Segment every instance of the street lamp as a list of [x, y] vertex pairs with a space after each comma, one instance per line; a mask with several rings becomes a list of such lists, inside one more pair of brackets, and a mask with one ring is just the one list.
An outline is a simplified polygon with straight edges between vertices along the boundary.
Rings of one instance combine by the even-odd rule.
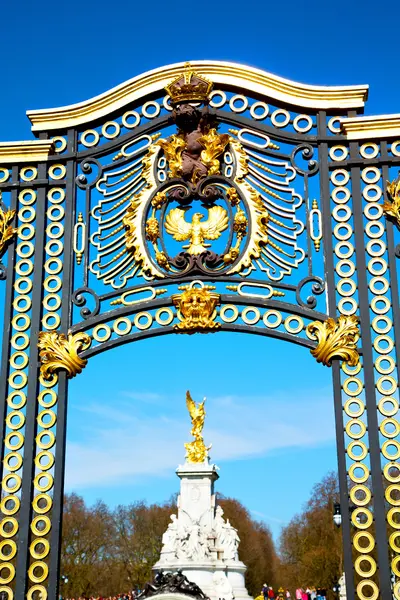
[[336, 580], [333, 585], [332, 589], [336, 596], [337, 598], [339, 595], [341, 587], [338, 581]]
[[342, 523], [341, 507], [339, 503], [335, 503], [334, 506], [333, 520], [336, 527], [340, 527]]

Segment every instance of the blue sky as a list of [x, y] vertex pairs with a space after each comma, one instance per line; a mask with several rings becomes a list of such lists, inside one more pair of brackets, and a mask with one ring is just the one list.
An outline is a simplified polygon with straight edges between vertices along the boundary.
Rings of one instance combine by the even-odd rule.
[[[208, 419], [205, 431], [206, 442], [213, 442], [212, 458], [222, 467], [218, 490], [242, 500], [252, 512], [269, 523], [275, 535], [306, 500], [312, 485], [336, 465], [330, 370], [315, 364], [307, 350], [258, 336], [217, 335], [161, 338], [123, 347], [92, 359], [84, 374], [71, 382], [68, 440], [67, 487], [83, 494], [91, 502], [101, 497], [112, 505], [143, 498], [161, 502], [177, 490], [176, 466], [183, 458], [183, 442], [188, 441], [189, 423], [184, 403], [185, 389], [190, 388], [195, 398], [208, 397]], [[209, 58], [235, 61], [256, 66], [287, 78], [314, 84], [370, 84], [368, 114], [398, 112], [400, 92], [396, 38], [400, 9], [398, 2], [294, 1], [281, 2], [257, 1], [246, 5], [235, 0], [214, 2], [159, 2], [71, 0], [63, 3], [21, 0], [18, 4], [7, 2], [3, 4], [0, 43], [2, 62], [0, 140], [31, 139], [26, 110], [70, 104], [96, 95], [146, 70], [177, 61]]]

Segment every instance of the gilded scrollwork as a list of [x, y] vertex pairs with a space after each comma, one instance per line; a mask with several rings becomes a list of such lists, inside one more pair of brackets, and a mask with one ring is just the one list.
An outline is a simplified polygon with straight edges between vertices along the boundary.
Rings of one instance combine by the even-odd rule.
[[214, 292], [215, 287], [202, 285], [199, 287], [194, 282], [188, 286], [181, 286], [179, 289], [185, 290], [180, 294], [174, 294], [171, 299], [178, 310], [178, 316], [180, 323], [174, 325], [174, 331], [178, 333], [193, 333], [197, 332], [204, 333], [216, 331], [221, 327], [220, 323], [215, 321], [216, 313], [216, 306], [220, 304], [220, 294]]
[[0, 260], [5, 253], [7, 246], [15, 235], [17, 234], [17, 229], [12, 226], [12, 223], [15, 217], [16, 210], [8, 210], [3, 206], [1, 201], [2, 197], [0, 191]]
[[88, 334], [81, 332], [66, 335], [62, 333], [54, 332], [39, 332], [38, 346], [41, 363], [40, 372], [43, 379], [50, 380], [53, 374], [60, 370], [65, 370], [69, 379], [82, 372], [82, 369], [87, 365], [87, 360], [80, 357], [78, 353], [83, 351], [89, 348], [91, 344], [91, 339]]
[[394, 181], [390, 182], [388, 180], [386, 190], [387, 192], [388, 200], [385, 200], [383, 204], [383, 211], [387, 219], [391, 220], [393, 222], [400, 228], [400, 175]]
[[352, 315], [350, 316], [340, 315], [337, 320], [330, 317], [325, 322], [315, 321], [309, 324], [306, 329], [306, 334], [313, 340], [317, 340], [317, 347], [311, 350], [311, 354], [315, 357], [317, 361], [327, 366], [331, 366], [333, 360], [338, 359], [344, 361], [350, 366], [356, 366], [359, 361], [359, 354], [357, 349], [357, 345], [360, 335], [358, 324], [358, 317]]

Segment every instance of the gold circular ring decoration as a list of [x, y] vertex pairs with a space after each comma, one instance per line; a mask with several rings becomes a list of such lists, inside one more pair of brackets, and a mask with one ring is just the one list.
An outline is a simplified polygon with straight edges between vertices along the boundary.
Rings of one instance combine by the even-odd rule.
[[30, 293], [32, 289], [33, 285], [33, 284], [32, 280], [27, 278], [28, 277], [21, 277], [15, 280], [14, 287], [15, 291], [19, 294]]
[[[39, 413], [37, 417], [37, 421], [38, 425], [44, 429], [48, 429], [52, 427], [53, 427], [56, 422], [57, 418], [55, 412], [49, 409], [45, 409]], [[48, 416], [50, 421], [46, 422], [45, 423], [44, 418]]]
[[[377, 336], [376, 336], [373, 342], [374, 349], [379, 353], [382, 354], [388, 354], [392, 351], [394, 347], [394, 343], [393, 339], [389, 336], [385, 335], [379, 335]], [[386, 343], [386, 347], [383, 346], [382, 343]]]
[[363, 211], [365, 216], [371, 221], [380, 219], [383, 213], [383, 209], [381, 205], [376, 203], [372, 203], [370, 204], [366, 204]]
[[[54, 446], [55, 442], [55, 435], [52, 431], [46, 430], [42, 430], [37, 434], [36, 438], [36, 442], [38, 446], [42, 449], [47, 450]], [[50, 439], [46, 442], [43, 442], [41, 438], [47, 437]]]
[[[360, 484], [352, 487], [350, 491], [350, 498], [355, 505], [359, 506], [363, 506], [368, 505], [371, 499], [372, 495], [370, 490], [366, 485]], [[357, 498], [357, 492], [362, 492], [364, 495], [363, 499]]]
[[[43, 450], [36, 455], [35, 460], [35, 464], [38, 469], [43, 469], [41, 470], [46, 471], [52, 468], [54, 464], [55, 460], [55, 459], [54, 455], [50, 452], [46, 450]], [[47, 458], [48, 461], [45, 465], [41, 462], [43, 458]]]
[[[0, 543], [0, 560], [4, 561], [8, 561], [13, 559], [15, 556], [17, 552], [17, 546], [15, 541], [11, 540], [5, 540], [1, 542]], [[4, 552], [4, 548], [10, 548], [9, 552], [6, 555]]]
[[33, 225], [27, 223], [23, 223], [18, 229], [18, 238], [25, 241], [30, 240], [35, 237], [35, 229]]
[[[346, 427], [345, 427], [347, 435], [353, 439], [354, 440], [358, 440], [362, 438], [365, 434], [367, 430], [367, 427], [364, 422], [359, 420], [360, 419], [351, 419], [346, 423]], [[358, 427], [361, 429], [357, 432], [353, 431], [352, 428], [354, 427]]]
[[348, 155], [348, 148], [342, 145], [335, 145], [337, 146], [332, 146], [329, 150], [329, 155], [332, 161], [336, 162], [340, 162], [346, 159]]
[[46, 261], [44, 267], [46, 272], [52, 275], [55, 275], [61, 272], [63, 268], [63, 264], [61, 260], [59, 258], [53, 257], [47, 260]]
[[[116, 334], [120, 336], [123, 336], [129, 334], [132, 328], [132, 323], [129, 318], [125, 317], [121, 317], [116, 320], [113, 325], [113, 329]], [[126, 326], [122, 328], [120, 326], [123, 324]]]
[[14, 349], [19, 350], [25, 350], [29, 345], [29, 338], [27, 334], [22, 332], [17, 332], [19, 333], [14, 334], [11, 339], [11, 344]]
[[400, 556], [395, 556], [391, 562], [391, 566], [392, 570], [396, 576], [400, 577], [400, 567], [399, 569]]
[[[302, 133], [306, 133], [311, 130], [313, 126], [313, 122], [311, 117], [309, 115], [303, 114], [299, 114], [301, 115], [296, 116], [293, 121], [293, 126], [296, 131]], [[307, 123], [304, 125], [300, 125], [301, 121], [305, 121]]]
[[[48, 494], [44, 493], [39, 493], [41, 494], [36, 495], [32, 503], [32, 504], [34, 511], [40, 515], [42, 515], [50, 511], [50, 510], [52, 506], [52, 499]], [[46, 503], [43, 507], [39, 505], [40, 501], [44, 501]], [[38, 533], [37, 535], [42, 535], [42, 533]]]
[[52, 140], [54, 144], [54, 150], [56, 153], [60, 153], [64, 151], [66, 149], [67, 145], [67, 141], [64, 137], [60, 136], [53, 136]]
[[352, 216], [352, 212], [349, 206], [347, 205], [342, 205], [338, 204], [340, 205], [334, 207], [332, 211], [332, 215], [334, 219], [340, 223], [344, 223], [348, 221], [351, 217]]
[[[134, 319], [134, 324], [136, 328], [140, 330], [145, 330], [152, 326], [153, 320], [152, 315], [148, 312], [143, 311], [138, 313], [137, 314]], [[144, 322], [140, 322], [141, 319], [144, 319]]]
[[389, 540], [389, 543], [392, 549], [397, 552], [400, 553], [400, 546], [396, 544], [397, 539], [400, 537], [400, 532], [398, 531], [391, 533]]
[[[295, 334], [300, 333], [304, 328], [304, 322], [302, 318], [296, 315], [291, 315], [286, 318], [284, 322], [284, 326], [288, 333]], [[293, 327], [292, 324], [293, 321], [295, 324]]]
[[[119, 123], [114, 121], [107, 121], [102, 127], [102, 135], [107, 139], [114, 139], [118, 137], [120, 133], [120, 128], [121, 130]], [[111, 132], [108, 130], [113, 129]]]
[[66, 193], [64, 189], [60, 187], [54, 187], [49, 190], [47, 195], [49, 200], [52, 204], [57, 205], [61, 203], [65, 200]]
[[61, 255], [63, 251], [63, 244], [61, 240], [54, 239], [50, 239], [46, 244], [45, 248], [46, 254], [52, 257]]
[[[263, 321], [267, 328], [276, 328], [280, 326], [282, 322], [283, 318], [281, 313], [279, 311], [275, 310], [267, 310], [263, 317]], [[275, 317], [275, 321], [271, 322], [270, 317]]]
[[354, 298], [350, 297], [346, 297], [341, 299], [338, 303], [338, 309], [341, 314], [346, 315], [351, 315], [355, 314], [358, 308], [358, 306], [357, 302]]
[[[389, 462], [384, 465], [383, 471], [385, 478], [391, 483], [399, 483], [400, 481], [400, 464], [395, 462]], [[394, 469], [396, 469], [398, 474], [396, 475], [392, 474]]]
[[[365, 186], [363, 190], [362, 194], [364, 198], [367, 202], [376, 202], [381, 198], [382, 194], [382, 190], [378, 185], [374, 184], [370, 184]], [[372, 191], [373, 195], [370, 195]]]
[[43, 300], [43, 305], [46, 310], [50, 311], [54, 311], [59, 309], [61, 305], [61, 299], [59, 295], [55, 293], [49, 293]]
[[[363, 389], [363, 383], [359, 378], [355, 377], [349, 377], [344, 381], [343, 386], [343, 388], [346, 394], [352, 397], [358, 396], [362, 391]], [[350, 386], [354, 383], [355, 387], [353, 390]]]
[[10, 176], [10, 172], [8, 169], [4, 168], [0, 168], [0, 183], [6, 182], [9, 178]]
[[382, 223], [378, 221], [371, 221], [373, 222], [368, 222], [365, 227], [365, 231], [369, 238], [377, 239], [380, 238], [384, 233], [385, 229], [383, 223]]
[[100, 324], [95, 326], [92, 333], [92, 337], [97, 341], [101, 343], [102, 342], [107, 341], [111, 336], [111, 328], [106, 324]]
[[62, 285], [62, 283], [61, 278], [56, 275], [50, 275], [45, 279], [44, 283], [44, 287], [47, 292], [57, 292], [61, 289]]
[[[382, 395], [386, 395], [390, 396], [396, 392], [398, 385], [396, 380], [392, 376], [388, 375], [383, 375], [376, 381], [376, 386], [378, 390]], [[388, 387], [384, 387], [387, 382]]]
[[[365, 408], [364, 404], [359, 398], [353, 397], [347, 400], [344, 406], [344, 410], [349, 417], [356, 418], [360, 417], [364, 412]], [[351, 410], [351, 406], [355, 404], [356, 405], [358, 406], [357, 410]]]
[[[399, 404], [398, 402], [395, 398], [391, 397], [382, 397], [378, 404], [378, 409], [383, 416], [390, 417], [396, 415], [399, 409]], [[387, 404], [391, 404], [392, 408], [388, 409], [386, 406]]]
[[[12, 451], [7, 454], [4, 458], [3, 462], [5, 467], [8, 471], [13, 472], [17, 471], [21, 468], [23, 461], [22, 455], [17, 452]], [[12, 465], [11, 461], [15, 460], [16, 462]]]
[[[174, 314], [172, 310], [169, 308], [165, 307], [157, 310], [155, 314], [155, 319], [158, 324], [162, 326], [166, 326], [170, 324], [174, 319]], [[167, 315], [167, 316], [163, 318], [163, 315]]]
[[7, 594], [6, 599], [7, 600], [13, 600], [14, 596], [13, 590], [10, 587], [6, 586], [0, 586], [0, 592], [4, 592]]
[[[353, 543], [356, 550], [361, 553], [368, 553], [373, 550], [375, 546], [375, 542], [374, 538], [371, 533], [365, 531], [361, 531], [356, 533], [353, 539]], [[367, 545], [362, 546], [360, 542], [362, 540], [367, 540]]]
[[[51, 474], [43, 472], [44, 473], [38, 473], [35, 477], [33, 481], [34, 487], [41, 492], [46, 492], [50, 490], [53, 486], [53, 477]], [[46, 481], [46, 483], [41, 483], [42, 479]]]
[[350, 179], [350, 175], [348, 171], [344, 169], [337, 169], [331, 172], [330, 178], [332, 182], [335, 186], [344, 186], [348, 183]]
[[[381, 451], [385, 458], [386, 458], [390, 461], [394, 461], [400, 458], [400, 444], [397, 440], [391, 439], [386, 441], [382, 444]], [[390, 447], [396, 448], [396, 452], [392, 453], [392, 455], [389, 451]]]
[[[4, 442], [7, 449], [14, 451], [21, 449], [24, 444], [24, 437], [22, 433], [18, 431], [11, 431], [6, 435], [5, 440]], [[17, 441], [13, 443], [12, 441], [15, 437]]]
[[371, 301], [370, 306], [374, 313], [381, 315], [385, 314], [390, 310], [391, 306], [390, 299], [386, 296], [375, 296]]
[[[7, 428], [8, 427], [13, 430], [17, 430], [22, 428], [24, 426], [25, 422], [25, 415], [19, 410], [14, 410], [8, 414], [5, 421], [6, 421]], [[12, 421], [15, 418], [19, 419], [16, 423]]]
[[[360, 462], [361, 463], [353, 463], [349, 468], [348, 473], [351, 480], [356, 483], [364, 483], [367, 481], [370, 474], [369, 469], [364, 464]], [[356, 470], [360, 470], [364, 473], [361, 475], [356, 475], [355, 472]]]
[[58, 222], [52, 222], [50, 223], [49, 223], [46, 229], [46, 233], [49, 238], [54, 239], [61, 239], [64, 233], [64, 227], [62, 223]]
[[387, 270], [388, 266], [387, 261], [383, 259], [378, 257], [373, 257], [368, 263], [367, 268], [369, 272], [373, 275], [379, 276], [384, 274]]
[[[136, 127], [140, 122], [141, 118], [139, 114], [135, 111], [131, 110], [133, 111], [128, 111], [123, 115], [121, 120], [124, 127], [128, 129], [132, 129]], [[133, 122], [129, 122], [128, 119], [131, 117], [135, 118]]]
[[[287, 110], [283, 109], [277, 109], [272, 113], [271, 117], [271, 121], [274, 126], [278, 128], [281, 128], [285, 127], [289, 124], [290, 120], [290, 114]], [[278, 120], [279, 115], [280, 116], [284, 116], [283, 120]]]
[[393, 498], [391, 494], [394, 492], [400, 492], [400, 486], [396, 484], [392, 484], [386, 488], [385, 493], [385, 497], [388, 502], [393, 506], [400, 506], [400, 496], [399, 494], [399, 498]]
[[[377, 568], [375, 560], [371, 556], [363, 555], [356, 558], [354, 565], [356, 571], [360, 576], [365, 577], [369, 577], [375, 574]], [[369, 565], [369, 569], [363, 571], [361, 564], [367, 562]]]
[[[24, 369], [27, 365], [29, 361], [29, 357], [26, 353], [21, 351], [16, 351], [10, 358], [10, 364], [12, 368], [17, 369]], [[23, 359], [19, 362], [18, 361], [19, 359]]]
[[[375, 143], [370, 142], [363, 144], [360, 148], [360, 155], [364, 158], [368, 159], [369, 158], [374, 158], [378, 155], [379, 151], [379, 146]], [[369, 150], [373, 150], [370, 153]]]
[[395, 515], [399, 515], [400, 517], [400, 509], [398, 508], [392, 508], [388, 511], [387, 516], [387, 520], [390, 526], [394, 528], [395, 529], [400, 530], [400, 518], [399, 521], [396, 521], [394, 517]]
[[[373, 184], [378, 183], [376, 182], [380, 180], [381, 174], [378, 168], [371, 166], [364, 168], [361, 173], [362, 180], [366, 183], [369, 184]], [[370, 177], [370, 174], [372, 174], [372, 177]]]
[[[19, 529], [18, 522], [15, 517], [7, 517], [0, 522], [0, 535], [5, 538], [10, 538], [14, 537], [14, 536], [18, 530]], [[11, 525], [11, 527], [10, 531], [5, 530], [6, 525]]]
[[[97, 145], [100, 139], [100, 135], [97, 131], [93, 129], [89, 129], [82, 133], [80, 138], [80, 142], [86, 147], [93, 147]], [[94, 136], [92, 140], [90, 140], [86, 139], [90, 136]]]
[[[48, 565], [43, 561], [34, 561], [30, 566], [28, 571], [28, 575], [31, 580], [35, 583], [41, 583], [46, 580], [46, 579], [48, 575]], [[35, 574], [35, 569], [42, 569], [42, 571], [40, 575]]]
[[14, 298], [13, 305], [14, 309], [18, 312], [26, 312], [30, 310], [32, 302], [30, 297], [27, 295], [19, 295]]
[[64, 218], [65, 212], [64, 207], [58, 204], [53, 204], [48, 207], [48, 208], [46, 213], [49, 219], [56, 222], [61, 220]]
[[[250, 109], [250, 114], [253, 119], [258, 120], [262, 120], [266, 118], [268, 116], [269, 112], [269, 107], [266, 103], [259, 101], [253, 104]], [[226, 97], [225, 95], [225, 100], [223, 104], [221, 104], [222, 107], [225, 103], [226, 101]], [[261, 109], [261, 112], [257, 112], [258, 109]]]
[[[382, 315], [379, 315], [372, 320], [372, 327], [375, 332], [379, 334], [384, 334], [388, 333], [391, 329], [393, 324], [390, 318], [386, 316]], [[384, 324], [385, 322], [385, 327], [379, 327], [379, 324], [383, 322]], [[380, 357], [378, 358], [382, 358], [384, 357]], [[377, 360], [376, 363], [374, 364], [377, 364]], [[390, 358], [389, 356], [388, 359]]]
[[[50, 408], [56, 404], [57, 400], [57, 395], [55, 391], [50, 389], [45, 389], [40, 392], [38, 396], [38, 402], [42, 407], [46, 408]], [[50, 400], [45, 400], [46, 397], [50, 397]]]
[[354, 247], [352, 243], [346, 241], [342, 241], [335, 245], [334, 251], [337, 256], [342, 259], [347, 259], [351, 257], [354, 253]]
[[37, 596], [35, 596], [35, 599], [39, 598], [42, 600], [47, 600], [48, 595], [47, 590], [43, 585], [33, 585], [35, 586], [30, 587], [27, 593], [27, 600], [34, 600], [34, 593], [35, 595], [37, 591]]
[[[229, 102], [229, 107], [233, 113], [241, 113], [246, 111], [248, 107], [248, 101], [247, 97], [239, 94], [235, 94], [237, 95], [232, 96]], [[240, 103], [238, 107], [237, 103]]]
[[[236, 306], [231, 304], [228, 304], [221, 307], [220, 312], [220, 316], [221, 320], [227, 323], [231, 323], [236, 321], [239, 315], [239, 311], [237, 307]], [[228, 312], [232, 312], [232, 313], [229, 317], [227, 314]]]
[[[339, 186], [332, 190], [332, 198], [335, 203], [341, 205], [346, 204], [349, 200], [351, 196], [349, 189], [342, 186]], [[343, 197], [338, 196], [343, 193]]]
[[[29, 206], [35, 203], [37, 196], [36, 191], [32, 189], [24, 189], [19, 193], [18, 198], [19, 202], [25, 206]], [[25, 196], [29, 196], [28, 200]]]
[[22, 208], [21, 208], [18, 214], [18, 219], [23, 223], [30, 223], [34, 221], [36, 217], [36, 213], [35, 209], [31, 206], [26, 206]]
[[[352, 523], [356, 528], [363, 529], [368, 529], [371, 525], [373, 521], [373, 517], [370, 510], [363, 507], [358, 507], [352, 512], [351, 519]], [[358, 521], [357, 518], [361, 516], [362, 514], [366, 519], [364, 523]]]
[[400, 141], [394, 141], [391, 145], [391, 151], [394, 156], [400, 156]]
[[344, 373], [350, 376], [356, 376], [361, 370], [361, 363], [359, 362], [355, 367], [351, 366], [346, 363], [342, 363], [341, 368]]
[[[337, 286], [337, 292], [342, 296], [347, 297], [352, 296], [355, 292], [357, 288], [357, 286], [354, 280], [352, 279], [342, 279], [338, 281]], [[349, 287], [346, 290], [345, 287]]]
[[334, 227], [333, 233], [335, 238], [341, 241], [346, 241], [350, 239], [353, 234], [353, 230], [350, 224], [341, 222]]
[[18, 275], [23, 277], [28, 276], [33, 272], [33, 263], [31, 260], [27, 260], [23, 259], [24, 260], [19, 260], [16, 265], [15, 269]]
[[49, 169], [49, 177], [54, 180], [59, 180], [64, 178], [66, 174], [66, 169], [65, 165], [61, 164], [53, 164]]
[[[35, 559], [39, 559], [40, 560], [45, 558], [49, 553], [50, 549], [50, 545], [49, 541], [45, 538], [36, 538], [30, 545], [30, 552], [31, 556]], [[39, 545], [43, 545], [43, 549], [41, 552], [36, 549]]]
[[386, 251], [386, 245], [382, 240], [378, 239], [372, 239], [367, 243], [366, 248], [367, 252], [371, 255], [369, 256], [377, 257], [382, 256]]
[[34, 253], [34, 245], [29, 241], [23, 241], [17, 245], [16, 250], [17, 255], [22, 258], [30, 258]]
[[[353, 460], [357, 461], [361, 461], [365, 459], [368, 454], [368, 449], [365, 443], [361, 441], [352, 441], [348, 446], [346, 451], [349, 457]], [[361, 452], [357, 455], [354, 451], [355, 448], [361, 448]]]
[[[14, 579], [15, 575], [15, 568], [13, 564], [9, 562], [0, 563], [0, 584], [1, 585], [6, 584], [10, 582]], [[8, 575], [4, 576], [1, 575], [1, 573], [6, 569], [8, 569]]]
[[[340, 277], [349, 278], [355, 273], [355, 265], [353, 261], [345, 259], [340, 259], [337, 263], [335, 267], [336, 271]], [[348, 269], [349, 270], [345, 271], [344, 272], [343, 267], [347, 267]]]
[[[328, 129], [333, 133], [340, 133], [341, 131], [341, 118], [339, 117], [331, 117], [328, 122]], [[336, 122], [338, 122], [338, 125], [335, 125]]]
[[[34, 535], [36, 535], [40, 537], [48, 534], [51, 528], [51, 520], [46, 516], [41, 515], [36, 517], [32, 520], [31, 526], [31, 530]], [[39, 526], [40, 522], [44, 524], [43, 528], [39, 528]]]
[[[5, 497], [1, 501], [0, 505], [0, 509], [2, 513], [9, 516], [14, 514], [17, 513], [20, 507], [20, 500], [18, 496], [14, 495], [9, 495]], [[13, 502], [13, 504], [12, 508], [7, 508], [7, 503], [10, 503], [8, 502]]]
[[[13, 494], [20, 489], [21, 485], [21, 477], [15, 473], [11, 473], [4, 476], [2, 482], [2, 486], [3, 490], [9, 494]], [[10, 485], [9, 485], [8, 481], [13, 481], [14, 483]]]
[[[241, 316], [241, 320], [248, 325], [253, 325], [257, 323], [260, 319], [260, 312], [258, 308], [252, 307], [245, 307], [242, 311]], [[252, 316], [248, 317], [249, 313], [254, 315]]]
[[61, 316], [54, 312], [48, 312], [43, 316], [42, 320], [42, 324], [44, 328], [44, 329], [51, 330], [57, 329], [61, 321]]
[[[160, 114], [161, 108], [159, 103], [155, 101], [148, 101], [143, 105], [142, 110], [142, 114], [145, 118], [149, 119], [153, 119], [155, 118]], [[153, 109], [150, 113], [149, 109], [151, 108]]]
[[33, 180], [36, 179], [37, 175], [38, 172], [36, 167], [22, 167], [20, 171], [20, 176], [22, 180], [28, 182]]
[[39, 381], [42, 386], [46, 388], [51, 388], [55, 386], [57, 384], [58, 380], [58, 374], [56, 373], [52, 373], [49, 380], [45, 380], [41, 374], [39, 377]]

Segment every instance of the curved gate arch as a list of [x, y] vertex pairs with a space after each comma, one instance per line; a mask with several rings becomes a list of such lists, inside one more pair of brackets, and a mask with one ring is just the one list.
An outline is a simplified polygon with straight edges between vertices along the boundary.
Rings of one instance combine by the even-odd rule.
[[104, 94], [71, 106], [27, 112], [37, 141], [0, 143], [0, 258], [4, 256], [0, 271], [6, 290], [0, 405], [2, 445], [1, 554], [0, 587], [10, 598], [57, 598], [58, 587], [68, 379], [80, 373], [92, 356], [116, 346], [150, 336], [234, 331], [265, 335], [306, 346], [320, 363], [332, 366], [347, 594], [348, 600], [400, 597], [400, 548], [397, 544], [400, 467], [397, 335], [400, 328], [397, 271], [400, 186], [396, 180], [400, 163], [400, 121], [397, 116], [362, 117], [368, 86], [323, 87], [298, 84], [243, 65], [214, 61], [196, 61], [168, 66], [140, 75]]

